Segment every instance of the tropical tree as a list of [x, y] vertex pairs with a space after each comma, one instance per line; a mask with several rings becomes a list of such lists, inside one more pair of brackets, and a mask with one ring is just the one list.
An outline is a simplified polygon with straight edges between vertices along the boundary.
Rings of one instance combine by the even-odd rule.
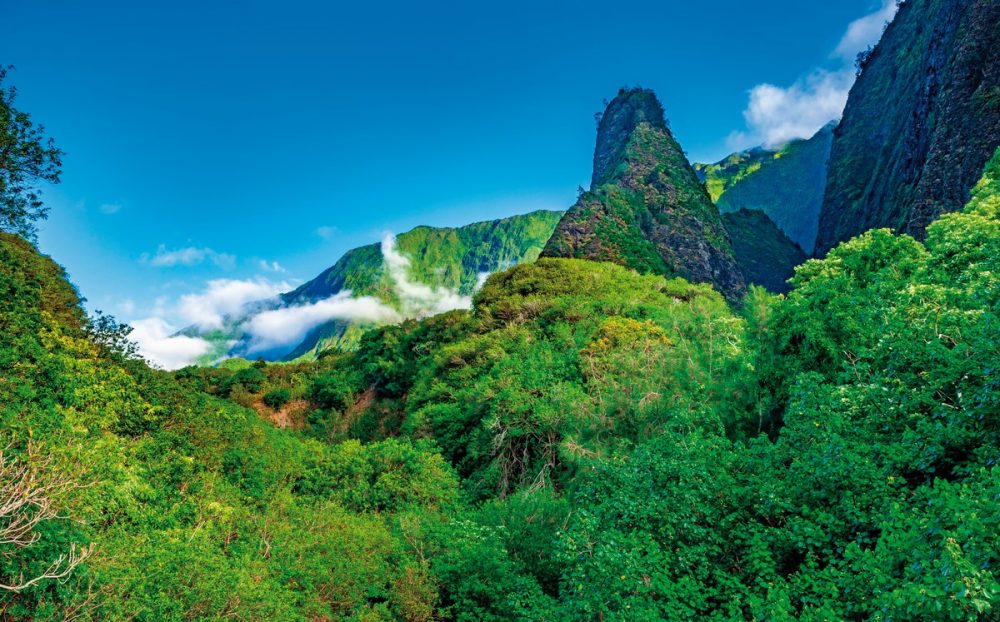
[[12, 86], [5, 86], [4, 81], [11, 67], [0, 67], [0, 230], [16, 233], [28, 238], [35, 238], [35, 221], [47, 217], [48, 208], [42, 203], [40, 186], [43, 182], [58, 183], [61, 171], [61, 159], [63, 152], [55, 146], [52, 138], [46, 138], [43, 126], [34, 124], [28, 113], [20, 111], [13, 105], [18, 91]]

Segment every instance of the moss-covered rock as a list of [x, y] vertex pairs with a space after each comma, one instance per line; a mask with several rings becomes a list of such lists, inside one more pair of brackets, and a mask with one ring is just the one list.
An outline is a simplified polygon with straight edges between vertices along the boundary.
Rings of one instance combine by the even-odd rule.
[[746, 287], [734, 258], [730, 242], [717, 210], [667, 126], [662, 107], [651, 90], [637, 88], [621, 90], [601, 118], [594, 158], [592, 186], [564, 216], [543, 252], [544, 256], [580, 258], [612, 262], [646, 272], [683, 277], [694, 282], [711, 283], [730, 300], [739, 299]]
[[816, 250], [821, 255], [840, 242], [872, 228], [888, 227], [923, 239], [927, 225], [944, 212], [958, 211], [968, 201], [971, 189], [1000, 140], [1000, 4], [994, 0], [906, 0], [880, 42], [861, 64], [861, 73], [852, 90], [832, 147], [827, 189], [821, 215]]

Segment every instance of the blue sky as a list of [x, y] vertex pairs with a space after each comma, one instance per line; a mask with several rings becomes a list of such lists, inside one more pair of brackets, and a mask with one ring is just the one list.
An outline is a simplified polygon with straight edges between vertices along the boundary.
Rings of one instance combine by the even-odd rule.
[[65, 152], [63, 182], [45, 193], [52, 211], [39, 236], [40, 247], [65, 266], [90, 304], [130, 321], [157, 315], [173, 326], [188, 319], [176, 316], [182, 296], [213, 293], [212, 284], [246, 283], [241, 295], [256, 295], [309, 279], [350, 248], [420, 224], [455, 225], [543, 208], [566, 209], [589, 178], [596, 114], [619, 86], [640, 84], [657, 90], [674, 131], [693, 160], [715, 160], [736, 148], [808, 133], [836, 114], [852, 78], [852, 56], [876, 37], [893, 8], [880, 0], [660, 2], [602, 3], [580, 2], [96, 2], [7, 0], [0, 62], [17, 67], [8, 80], [19, 88], [18, 105], [43, 124]]

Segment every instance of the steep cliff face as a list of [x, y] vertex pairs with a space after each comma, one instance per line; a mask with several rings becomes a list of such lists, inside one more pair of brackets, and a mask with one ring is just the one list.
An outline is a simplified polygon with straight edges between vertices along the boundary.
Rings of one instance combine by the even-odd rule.
[[707, 187], [720, 212], [736, 212], [742, 209], [763, 211], [779, 229], [807, 253], [812, 252], [817, 234], [819, 217], [827, 180], [827, 163], [829, 159], [835, 123], [831, 123], [807, 140], [794, 140], [779, 149], [772, 150], [757, 148], [731, 155], [714, 165], [695, 164], [696, 171]]
[[600, 121], [594, 159], [592, 186], [564, 216], [543, 252], [545, 256], [583, 258], [617, 263], [640, 271], [680, 276], [694, 282], [711, 282], [730, 300], [739, 299], [746, 287], [736, 263], [728, 236], [717, 210], [667, 126], [662, 107], [653, 92], [645, 89], [623, 89], [607, 108]]
[[840, 242], [871, 228], [888, 227], [922, 238], [928, 224], [942, 213], [961, 209], [984, 166], [1000, 141], [1000, 3], [995, 0], [907, 0], [862, 68], [862, 72], [852, 90], [841, 122], [836, 130], [831, 153], [828, 182], [820, 219], [816, 250], [821, 255]]

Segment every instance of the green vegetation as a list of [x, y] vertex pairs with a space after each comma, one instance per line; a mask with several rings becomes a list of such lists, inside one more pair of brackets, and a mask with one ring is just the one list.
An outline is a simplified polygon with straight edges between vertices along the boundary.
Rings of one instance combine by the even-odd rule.
[[1000, 589], [997, 579], [1000, 413], [1000, 151], [965, 209], [931, 225], [925, 244], [884, 230], [870, 232], [798, 267], [787, 298], [752, 288], [739, 314], [709, 287], [583, 260], [544, 259], [493, 275], [476, 295], [474, 308], [370, 331], [355, 352], [284, 365], [237, 361], [218, 368], [187, 368], [171, 374], [152, 370], [121, 348], [121, 329], [110, 320], [88, 321], [59, 267], [15, 235], [0, 235], [0, 287], [7, 303], [0, 317], [0, 394], [4, 442], [0, 486], [8, 493], [26, 484], [40, 502], [6, 515], [3, 529], [20, 510], [31, 528], [0, 549], [0, 583], [3, 587], [4, 614], [13, 619], [238, 619], [431, 620], [858, 619], [969, 620], [995, 616]]
[[727, 190], [747, 177], [757, 172], [765, 165], [777, 160], [777, 152], [761, 147], [756, 147], [748, 150], [731, 154], [722, 160], [713, 164], [693, 163], [692, 165], [698, 177], [704, 184], [712, 201], [716, 203]]

